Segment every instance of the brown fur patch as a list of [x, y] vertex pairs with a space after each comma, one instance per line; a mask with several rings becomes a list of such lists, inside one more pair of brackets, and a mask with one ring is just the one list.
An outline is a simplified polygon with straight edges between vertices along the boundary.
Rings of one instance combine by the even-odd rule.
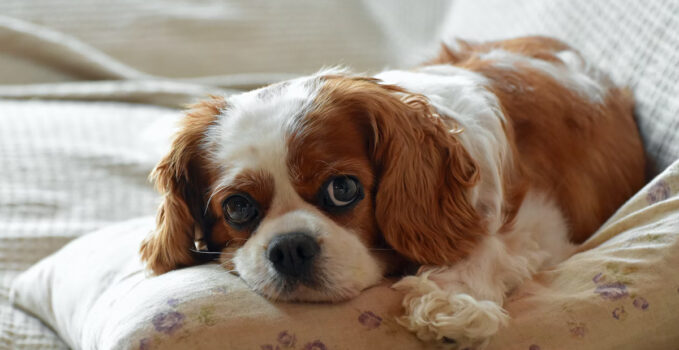
[[[465, 196], [466, 190], [478, 180], [477, 166], [461, 145], [427, 103], [424, 97], [408, 93], [398, 87], [378, 84], [374, 79], [328, 76], [316, 101], [317, 108], [303, 119], [303, 142], [293, 138], [291, 149], [291, 164], [301, 176], [300, 192], [310, 194], [319, 187], [312, 179], [322, 172], [328, 156], [371, 169], [376, 182], [365, 182], [366, 198], [359, 217], [352, 217], [351, 223], [360, 222], [366, 227], [375, 226], [388, 244], [405, 257], [421, 263], [440, 264], [452, 263], [466, 256], [483, 233], [484, 224]], [[303, 188], [305, 183], [313, 184], [307, 189]]]
[[288, 157], [287, 162], [293, 185], [300, 196], [306, 201], [315, 205], [322, 210], [318, 196], [323, 187], [332, 176], [343, 175], [355, 176], [364, 187], [365, 197], [353, 208], [347, 212], [337, 213], [326, 212], [326, 214], [340, 225], [357, 233], [365, 244], [369, 246], [375, 244], [378, 231], [374, 216], [374, 206], [371, 192], [374, 187], [374, 176], [368, 154], [367, 141], [358, 125], [344, 118], [333, 110], [336, 106], [320, 105], [317, 109], [302, 117], [300, 130], [292, 130], [288, 139]]
[[159, 274], [181, 267], [196, 264], [196, 257], [191, 251], [194, 244], [194, 226], [199, 225], [202, 230], [209, 229], [212, 219], [203, 216], [207, 192], [215, 176], [211, 171], [200, 145], [208, 128], [215, 120], [220, 111], [225, 105], [224, 98], [214, 97], [212, 99], [190, 106], [180, 126], [180, 131], [176, 134], [169, 153], [160, 161], [150, 176], [155, 183], [157, 190], [163, 194], [163, 201], [158, 210], [156, 230], [142, 244], [140, 250], [142, 259], [154, 273]]
[[[609, 88], [603, 104], [599, 105], [582, 97], [543, 72], [526, 65], [517, 64], [515, 69], [505, 69], [497, 67], [492, 60], [480, 60], [477, 54], [497, 48], [527, 56], [557, 62], [556, 52], [571, 49], [566, 45], [554, 39], [538, 37], [529, 37], [468, 47], [465, 60], [456, 62], [459, 67], [480, 73], [492, 81], [490, 89], [498, 98], [509, 121], [508, 134], [515, 159], [515, 169], [508, 175], [506, 187], [519, 188], [526, 185], [546, 192], [555, 199], [565, 214], [570, 226], [572, 239], [576, 242], [583, 242], [628, 198], [644, 184], [644, 158], [643, 149], [633, 117], [633, 104], [630, 94], [620, 88]], [[520, 183], [518, 179], [523, 179], [527, 184]]]
[[468, 60], [481, 53], [489, 52], [494, 49], [499, 49], [523, 55], [529, 57], [543, 59], [549, 61], [557, 61], [558, 59], [554, 54], [560, 51], [572, 49], [568, 45], [556, 39], [540, 36], [530, 36], [498, 41], [494, 41], [479, 43], [456, 39], [457, 48], [454, 50], [443, 44], [437, 56], [437, 57], [424, 63], [424, 65], [447, 64], [451, 64], [455, 65], [461, 62]]
[[228, 245], [229, 247], [240, 246], [247, 240], [252, 233], [253, 227], [247, 229], [239, 230], [232, 227], [226, 222], [223, 210], [223, 201], [231, 195], [239, 193], [246, 193], [256, 201], [259, 207], [261, 218], [269, 214], [269, 211], [274, 192], [274, 180], [270, 173], [262, 171], [247, 170], [235, 176], [234, 180], [226, 187], [218, 190], [212, 197], [210, 205], [210, 209], [214, 216], [218, 218], [210, 235], [210, 245], [221, 249]]

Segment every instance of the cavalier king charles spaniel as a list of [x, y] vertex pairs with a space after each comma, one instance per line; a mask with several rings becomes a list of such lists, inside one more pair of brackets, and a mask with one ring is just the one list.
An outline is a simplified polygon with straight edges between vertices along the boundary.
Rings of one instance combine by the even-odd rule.
[[502, 303], [507, 294], [538, 271], [565, 259], [644, 183], [644, 154], [633, 116], [633, 102], [629, 90], [618, 87], [601, 71], [584, 61], [579, 53], [560, 41], [542, 37], [528, 37], [496, 42], [472, 43], [458, 40], [445, 46], [437, 58], [412, 70], [389, 70], [370, 77], [332, 69], [233, 96], [215, 98], [190, 106], [169, 151], [151, 174], [164, 198], [157, 215], [157, 227], [141, 245], [141, 257], [156, 275], [206, 261], [205, 256], [217, 256], [225, 268], [235, 271], [252, 290], [273, 300], [334, 302], [352, 298], [390, 274], [400, 274], [409, 266], [419, 267], [418, 273], [404, 277], [392, 287], [404, 293], [404, 314], [398, 321], [422, 339], [451, 347], [481, 347], [509, 320]]

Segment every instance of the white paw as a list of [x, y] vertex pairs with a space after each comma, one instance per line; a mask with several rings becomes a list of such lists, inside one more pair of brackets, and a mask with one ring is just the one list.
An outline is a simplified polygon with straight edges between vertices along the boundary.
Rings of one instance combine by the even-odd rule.
[[480, 301], [467, 294], [462, 294], [443, 290], [435, 283], [424, 276], [411, 276], [405, 278], [393, 285], [395, 289], [406, 293], [403, 302], [406, 314], [396, 320], [402, 325], [417, 335], [421, 339], [425, 341], [436, 341], [441, 347], [453, 349], [479, 349], [485, 347], [492, 336], [503, 326], [507, 324], [509, 317], [504, 309], [497, 303], [490, 301]]

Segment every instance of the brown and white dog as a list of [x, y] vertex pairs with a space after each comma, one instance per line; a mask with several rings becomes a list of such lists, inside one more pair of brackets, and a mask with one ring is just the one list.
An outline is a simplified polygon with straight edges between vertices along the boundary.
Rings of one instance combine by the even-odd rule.
[[404, 293], [405, 314], [399, 321], [423, 340], [441, 341], [461, 346], [482, 346], [509, 319], [502, 307], [504, 296], [538, 270], [565, 259], [632, 194], [644, 184], [644, 154], [634, 121], [632, 97], [562, 42], [543, 37], [529, 37], [474, 45], [460, 40], [445, 47], [437, 59], [416, 69], [386, 71], [372, 77], [358, 76], [342, 70], [329, 70], [226, 98], [215, 97], [190, 108], [168, 154], [151, 174], [165, 198], [158, 212], [157, 229], [142, 243], [141, 256], [156, 275], [202, 262], [200, 250], [218, 252], [224, 267], [235, 270], [253, 290], [271, 299], [295, 301], [338, 301], [351, 298], [403, 267], [403, 262], [421, 265], [417, 275], [405, 277], [393, 286]]

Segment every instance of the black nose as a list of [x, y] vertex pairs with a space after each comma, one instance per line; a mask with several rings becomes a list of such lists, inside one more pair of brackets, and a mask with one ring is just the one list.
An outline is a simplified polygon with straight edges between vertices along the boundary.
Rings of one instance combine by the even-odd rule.
[[320, 247], [312, 237], [306, 234], [297, 232], [280, 235], [274, 238], [270, 242], [266, 253], [267, 257], [273, 264], [275, 268], [279, 273], [292, 277], [304, 277], [310, 273], [314, 258], [318, 254]]

